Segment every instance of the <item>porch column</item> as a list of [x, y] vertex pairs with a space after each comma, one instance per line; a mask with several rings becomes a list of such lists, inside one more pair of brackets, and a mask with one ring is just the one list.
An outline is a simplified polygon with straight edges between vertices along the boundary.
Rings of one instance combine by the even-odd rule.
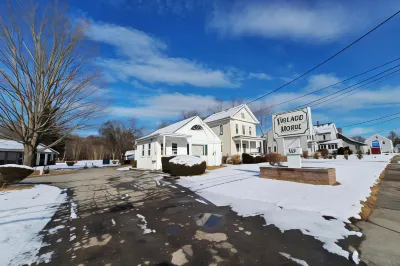
[[260, 141], [260, 153], [263, 154], [264, 154], [264, 150], [263, 147], [264, 149], [263, 145], [263, 141]]
[[189, 155], [192, 155], [192, 138], [191, 137], [187, 139], [189, 146]]
[[242, 139], [240, 139], [240, 153], [241, 157], [243, 153], [243, 146]]
[[161, 155], [166, 155], [166, 143], [165, 145], [166, 141], [165, 142], [166, 138], [167, 137], [163, 136], [163, 153], [162, 151], [163, 154]]

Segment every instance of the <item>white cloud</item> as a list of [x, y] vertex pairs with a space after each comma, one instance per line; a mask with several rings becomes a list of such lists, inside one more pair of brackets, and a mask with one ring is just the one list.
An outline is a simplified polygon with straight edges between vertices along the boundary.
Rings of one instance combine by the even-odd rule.
[[311, 90], [315, 90], [324, 88], [333, 84], [337, 83], [342, 80], [340, 79], [333, 74], [317, 74], [309, 77], [308, 82], [307, 89]]
[[273, 78], [272, 76], [265, 73], [255, 73], [251, 72], [248, 74], [248, 78], [251, 79], [269, 80], [272, 80]]
[[112, 115], [126, 117], [131, 117], [133, 116], [146, 119], [165, 119], [178, 117], [182, 111], [197, 110], [204, 113], [207, 112], [207, 109], [217, 104], [217, 102], [213, 96], [206, 96], [191, 94], [172, 93], [168, 94], [162, 94], [141, 99], [136, 102], [139, 107], [112, 107], [109, 111]]
[[355, 13], [351, 13], [338, 5], [323, 3], [307, 6], [281, 2], [274, 3], [258, 2], [246, 2], [229, 8], [222, 8], [217, 6], [209, 23], [209, 28], [219, 31], [222, 35], [241, 36], [259, 36], [269, 38], [283, 38], [300, 39], [308, 42], [319, 41], [325, 41], [331, 39], [336, 39], [349, 33], [362, 25], [361, 21]]
[[345, 135], [351, 136], [364, 135], [362, 134], [370, 133], [375, 131], [377, 130], [373, 128], [357, 127], [347, 130], [349, 129], [344, 129], [345, 132], [343, 132], [347, 134]]
[[133, 78], [149, 83], [165, 83], [175, 85], [184, 85], [184, 84], [201, 87], [236, 87], [240, 84], [235, 80], [234, 76], [231, 72], [207, 67], [201, 63], [183, 58], [175, 57], [169, 57], [167, 54], [167, 45], [160, 40], [143, 32], [130, 27], [122, 27], [114, 24], [98, 23], [92, 21], [89, 25], [87, 35], [92, 40], [110, 45], [114, 47], [118, 55], [118, 59], [112, 58], [103, 58], [98, 62], [103, 68], [110, 71], [115, 75], [112, 77], [127, 81]]

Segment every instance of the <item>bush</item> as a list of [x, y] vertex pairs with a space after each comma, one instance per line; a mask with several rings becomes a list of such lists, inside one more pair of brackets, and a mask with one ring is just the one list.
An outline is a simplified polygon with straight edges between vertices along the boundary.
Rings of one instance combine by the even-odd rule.
[[328, 157], [329, 153], [328, 149], [321, 149], [317, 151], [320, 152], [322, 157], [325, 159]]
[[281, 165], [282, 162], [287, 162], [287, 157], [277, 153], [270, 153], [265, 156], [266, 163], [267, 162], [269, 162], [270, 165], [276, 165], [274, 164]]
[[303, 151], [303, 158], [308, 158], [308, 154], [309, 155], [308, 151]]
[[340, 155], [345, 155], [345, 151], [347, 151], [347, 155], [349, 155], [353, 154], [353, 153], [352, 149], [351, 151], [349, 147], [341, 147], [337, 150], [337, 154]]
[[239, 154], [234, 154], [236, 155], [232, 155], [231, 158], [232, 164], [235, 165], [241, 164], [241, 159]]
[[344, 152], [344, 157], [347, 161], [348, 159], [348, 157], [349, 151], [345, 149]]
[[361, 160], [363, 158], [363, 154], [361, 150], [358, 150], [357, 153], [357, 158]]
[[3, 166], [4, 167], [0, 167], [0, 187], [3, 187], [10, 184], [19, 182], [34, 172], [34, 169], [29, 167], [14, 166], [8, 165], [7, 167]]
[[135, 160], [130, 160], [130, 165], [134, 168], [138, 167], [137, 166], [137, 161]]
[[[170, 160], [168, 164], [169, 164], [169, 170], [172, 176], [188, 176], [199, 175], [204, 173], [206, 169], [206, 162], [201, 159], [200, 157], [187, 155], [185, 156], [179, 156], [174, 160]], [[196, 161], [198, 161], [201, 163], [196, 163]]]
[[321, 158], [321, 153], [319, 152], [315, 152], [313, 156], [314, 159], [318, 159]]
[[170, 173], [169, 166], [169, 160], [177, 156], [170, 156], [168, 157], [161, 157], [162, 167], [162, 171], [165, 173]]
[[228, 156], [222, 156], [222, 161], [221, 162], [222, 164], [226, 164], [227, 162]]
[[72, 166], [76, 163], [74, 161], [66, 161], [67, 166]]
[[242, 163], [245, 164], [251, 164], [260, 163], [264, 161], [264, 159], [261, 155], [257, 155], [255, 156], [245, 153], [243, 153], [242, 156]]
[[371, 154], [371, 152], [369, 148], [366, 154], [369, 155]]
[[332, 154], [333, 158], [336, 159], [337, 155], [337, 151], [333, 151]]

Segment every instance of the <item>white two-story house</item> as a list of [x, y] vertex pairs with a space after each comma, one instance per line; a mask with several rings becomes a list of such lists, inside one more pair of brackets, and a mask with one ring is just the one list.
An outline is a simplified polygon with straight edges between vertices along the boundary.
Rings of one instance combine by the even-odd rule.
[[263, 138], [256, 135], [256, 127], [259, 123], [259, 122], [247, 105], [243, 104], [211, 115], [203, 120], [207, 124], [221, 140], [222, 144], [222, 155], [230, 157], [235, 154], [252, 153], [263, 153]]

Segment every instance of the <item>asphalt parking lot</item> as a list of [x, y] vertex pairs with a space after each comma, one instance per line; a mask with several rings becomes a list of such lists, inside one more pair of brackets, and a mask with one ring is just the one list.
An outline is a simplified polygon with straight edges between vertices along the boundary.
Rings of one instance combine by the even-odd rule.
[[[111, 167], [85, 170], [65, 175], [30, 178], [29, 181], [34, 183], [45, 182], [63, 188], [68, 195], [68, 202], [62, 205], [41, 233], [44, 237], [44, 244], [40, 250], [40, 255], [44, 258], [42, 265], [298, 265], [295, 259], [303, 260], [310, 265], [355, 265], [350, 260], [327, 252], [319, 241], [296, 230], [287, 231], [283, 233], [273, 225], [265, 226], [263, 217], [240, 217], [228, 207], [217, 207], [189, 190], [178, 185], [172, 180], [164, 178], [162, 173], [153, 173], [135, 170], [120, 172]], [[51, 260], [46, 263], [45, 256], [51, 256]], [[359, 240], [348, 239], [356, 244]]]

